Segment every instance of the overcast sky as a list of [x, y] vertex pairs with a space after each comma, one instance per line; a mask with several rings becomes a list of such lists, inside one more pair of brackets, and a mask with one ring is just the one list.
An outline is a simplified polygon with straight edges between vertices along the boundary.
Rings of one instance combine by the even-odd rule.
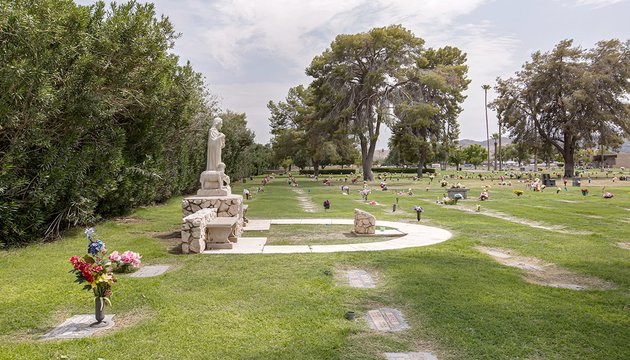
[[[267, 102], [283, 100], [290, 87], [311, 82], [303, 72], [314, 56], [322, 53], [338, 34], [365, 32], [374, 27], [401, 24], [426, 41], [426, 47], [456, 46], [468, 54], [470, 85], [460, 118], [461, 138], [480, 140], [485, 139], [483, 84], [494, 85], [496, 78], [511, 76], [536, 50], [549, 51], [562, 39], [574, 39], [577, 45], [590, 49], [599, 40], [615, 38], [626, 40], [630, 38], [630, 0], [334, 0], [155, 0], [157, 11], [169, 17], [177, 32], [182, 34], [174, 50], [184, 62], [189, 59], [196, 70], [204, 75], [210, 91], [220, 98], [222, 108], [246, 113], [250, 129], [255, 130], [257, 142], [268, 143], [269, 137]], [[489, 113], [490, 134], [498, 130], [495, 113]], [[386, 147], [389, 131], [378, 142]], [[92, 0], [77, 0], [81, 4], [92, 4]], [[489, 102], [495, 94], [489, 91]]]

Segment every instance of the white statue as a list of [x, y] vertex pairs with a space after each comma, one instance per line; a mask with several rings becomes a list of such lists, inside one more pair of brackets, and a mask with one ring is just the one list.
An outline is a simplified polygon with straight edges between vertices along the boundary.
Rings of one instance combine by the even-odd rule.
[[198, 195], [211, 196], [222, 196], [231, 194], [230, 179], [225, 173], [225, 165], [221, 160], [221, 150], [225, 145], [225, 135], [220, 132], [223, 120], [219, 117], [215, 117], [210, 131], [209, 129], [207, 152], [207, 164], [206, 171], [202, 172], [200, 178], [201, 188], [197, 193]]
[[225, 135], [220, 132], [222, 124], [222, 119], [219, 117], [215, 117], [212, 126], [209, 131], [208, 139], [207, 156], [207, 164], [206, 171], [214, 171], [218, 170], [218, 165], [222, 163], [221, 156], [221, 150], [225, 145]]

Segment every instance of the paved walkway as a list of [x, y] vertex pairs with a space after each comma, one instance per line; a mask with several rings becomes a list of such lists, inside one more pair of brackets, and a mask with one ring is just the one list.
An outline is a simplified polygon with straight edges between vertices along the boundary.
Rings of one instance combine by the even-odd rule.
[[[265, 245], [267, 239], [263, 237], [251, 238], [239, 238], [232, 249], [209, 250], [202, 253], [207, 254], [267, 254], [290, 253], [320, 253], [366, 251], [381, 251], [426, 246], [444, 242], [452, 236], [450, 232], [439, 228], [409, 223], [404, 223], [388, 221], [376, 221], [376, 228], [383, 226], [394, 228], [401, 232], [403, 236], [386, 241], [354, 244], [322, 245]], [[270, 225], [346, 225], [354, 225], [354, 219], [277, 219], [269, 221]], [[256, 222], [256, 219], [249, 222]]]

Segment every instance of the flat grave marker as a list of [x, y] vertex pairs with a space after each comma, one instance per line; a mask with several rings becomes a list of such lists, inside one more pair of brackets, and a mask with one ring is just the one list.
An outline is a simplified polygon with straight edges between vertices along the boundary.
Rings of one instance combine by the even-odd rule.
[[161, 275], [166, 272], [169, 268], [169, 266], [167, 265], [152, 265], [148, 266], [144, 266], [137, 271], [129, 275], [131, 277], [141, 277], [139, 278], [148, 277], [152, 277]]
[[73, 339], [82, 338], [91, 336], [96, 332], [112, 328], [115, 324], [113, 320], [114, 314], [106, 314], [103, 322], [104, 326], [99, 326], [91, 327], [90, 325], [96, 323], [94, 314], [86, 314], [84, 315], [76, 315], [68, 319], [54, 329], [42, 336], [42, 340]]
[[386, 359], [389, 360], [439, 360], [436, 356], [431, 353], [427, 352], [409, 352], [405, 353], [385, 353]]
[[362, 270], [348, 270], [347, 274], [349, 286], [356, 288], [375, 288], [376, 286], [372, 278], [366, 271]]
[[379, 331], [392, 332], [405, 330], [410, 328], [399, 310], [388, 308], [382, 308], [368, 311], [365, 316], [371, 329]]

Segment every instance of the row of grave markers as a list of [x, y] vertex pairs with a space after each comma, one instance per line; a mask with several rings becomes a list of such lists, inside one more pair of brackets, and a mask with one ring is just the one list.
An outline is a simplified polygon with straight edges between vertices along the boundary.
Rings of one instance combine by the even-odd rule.
[[[399, 310], [390, 308], [378, 308], [380, 309], [370, 310], [366, 313], [365, 318], [368, 324], [372, 330], [387, 332], [393, 332], [402, 331], [410, 328], [410, 327]], [[365, 270], [348, 270], [347, 275], [348, 283], [350, 287], [357, 288], [371, 289], [377, 287], [371, 276]], [[429, 352], [407, 352], [405, 353], [384, 353], [385, 357], [389, 360], [437, 360], [436, 356]]]

